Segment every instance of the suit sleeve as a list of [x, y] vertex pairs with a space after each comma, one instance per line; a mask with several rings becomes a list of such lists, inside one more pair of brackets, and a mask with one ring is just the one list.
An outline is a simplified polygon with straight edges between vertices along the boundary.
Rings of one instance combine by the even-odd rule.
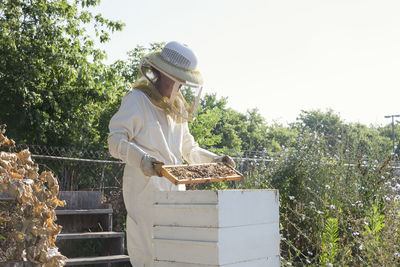
[[142, 109], [140, 102], [135, 97], [132, 92], [128, 92], [124, 97], [121, 103], [119, 110], [114, 115], [110, 121], [109, 126], [109, 134], [108, 139], [109, 151], [112, 156], [123, 161], [125, 163], [139, 168], [141, 160], [146, 153], [134, 143], [131, 142], [143, 127], [143, 116], [141, 116]]

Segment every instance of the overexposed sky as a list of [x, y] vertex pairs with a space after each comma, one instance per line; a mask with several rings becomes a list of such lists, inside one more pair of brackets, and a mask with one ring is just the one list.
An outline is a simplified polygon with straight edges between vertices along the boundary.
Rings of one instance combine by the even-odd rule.
[[107, 51], [109, 64], [118, 59], [126, 59], [126, 53], [138, 45], [147, 46], [150, 42], [178, 41], [188, 44], [199, 57], [199, 68], [205, 79], [204, 93], [217, 93], [217, 97], [228, 97], [228, 106], [242, 113], [256, 107], [269, 124], [275, 121], [283, 123], [294, 122], [301, 110], [319, 109], [324, 111], [330, 107], [347, 122], [360, 122], [366, 124], [383, 125], [391, 122], [385, 115], [400, 114], [400, 0], [248, 0], [244, 1], [230, 0], [153, 0], [149, 1], [121, 0], [104, 0], [95, 11], [103, 14], [107, 18], [121, 20], [127, 24], [123, 31], [112, 35], [110, 43], [100, 46]]

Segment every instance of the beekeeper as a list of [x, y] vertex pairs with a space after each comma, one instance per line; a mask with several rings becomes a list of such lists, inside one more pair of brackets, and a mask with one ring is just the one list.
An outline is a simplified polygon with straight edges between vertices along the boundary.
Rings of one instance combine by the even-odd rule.
[[112, 118], [109, 125], [110, 132], [108, 137], [109, 151], [113, 157], [120, 159], [126, 163], [123, 179], [123, 195], [127, 213], [127, 248], [133, 266], [153, 266], [152, 231], [153, 221], [152, 208], [154, 191], [161, 191], [185, 190], [184, 185], [176, 186], [167, 179], [162, 177], [157, 164], [177, 165], [185, 162], [194, 163], [224, 162], [234, 167], [234, 161], [228, 156], [219, 156], [204, 149], [200, 148], [189, 131], [187, 122], [194, 119], [196, 110], [199, 103], [203, 80], [201, 75], [197, 68], [197, 58], [191, 49], [186, 45], [176, 42], [168, 42], [161, 51], [148, 54], [141, 59], [138, 76], [130, 91], [124, 97], [118, 111]]

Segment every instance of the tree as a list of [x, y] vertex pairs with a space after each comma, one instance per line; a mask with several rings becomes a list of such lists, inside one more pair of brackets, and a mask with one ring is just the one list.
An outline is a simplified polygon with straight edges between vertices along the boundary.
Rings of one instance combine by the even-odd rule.
[[105, 53], [94, 46], [94, 42], [84, 28], [93, 23], [96, 35], [102, 43], [110, 39], [110, 32], [122, 30], [123, 23], [108, 20], [99, 15], [94, 15], [88, 11], [89, 7], [98, 5], [100, 0], [77, 0], [73, 2], [64, 0], [54, 0], [50, 1], [38, 0], [29, 1], [19, 0], [5, 0], [0, 3], [0, 122], [8, 124], [8, 134], [20, 143], [25, 142], [39, 144], [64, 145], [70, 144], [81, 145], [97, 144], [101, 139], [101, 134], [98, 130], [101, 116], [109, 103], [115, 102], [120, 95], [119, 91], [124, 85], [115, 76], [115, 71], [104, 64]]
[[[389, 138], [393, 143], [393, 139], [392, 124], [390, 123], [382, 127], [378, 127], [378, 130], [381, 136]], [[395, 147], [396, 145], [395, 151], [398, 156], [400, 153], [400, 126], [398, 123], [398, 121], [397, 120], [394, 126], [395, 140]]]
[[344, 123], [338, 114], [335, 114], [333, 110], [329, 109], [325, 112], [318, 110], [306, 111], [302, 111], [298, 118], [296, 123], [292, 124], [291, 126], [301, 132], [316, 132], [320, 134], [324, 137], [322, 141], [327, 143], [326, 149], [327, 149], [332, 153], [337, 153], [344, 154], [346, 159], [350, 162], [354, 163], [356, 160], [364, 158], [385, 159], [390, 153], [390, 139], [385, 136], [385, 131], [381, 131], [381, 135], [378, 129], [358, 123], [352, 123], [348, 124]]
[[391, 138], [381, 134], [377, 128], [371, 127], [358, 123], [354, 123], [346, 125], [343, 136], [343, 148], [348, 155], [347, 158], [360, 159], [373, 158], [381, 161], [387, 159], [392, 151], [392, 145]]
[[243, 149], [248, 150], [264, 150], [267, 145], [267, 141], [266, 137], [267, 129], [266, 125], [265, 120], [259, 113], [258, 109], [253, 109], [248, 111], [247, 112], [247, 118], [246, 125], [247, 133], [240, 135], [242, 139], [247, 146]]
[[[238, 131], [244, 126], [242, 122], [244, 117], [244, 116], [237, 112], [231, 109], [226, 107], [227, 103], [227, 98], [217, 99], [216, 94], [206, 94], [201, 98], [199, 110], [198, 115], [195, 121], [201, 119], [202, 115], [210, 112], [212, 113], [216, 113], [218, 120], [212, 129], [210, 129], [212, 135], [221, 137], [220, 141], [212, 145], [213, 148], [217, 150], [232, 150], [241, 151], [241, 141], [238, 135]], [[210, 145], [206, 147], [210, 147]], [[191, 125], [192, 123], [188, 124]]]
[[221, 119], [221, 111], [217, 108], [213, 108], [215, 109], [205, 111], [197, 116], [195, 120], [189, 123], [190, 132], [201, 147], [215, 147], [219, 145], [222, 139], [222, 135], [217, 135], [213, 134], [213, 130], [214, 130], [217, 124]]
[[284, 145], [289, 146], [295, 139], [297, 135], [297, 131], [280, 125], [267, 126], [264, 118], [259, 113], [257, 109], [250, 110], [245, 114], [240, 113], [232, 109], [227, 107], [227, 98], [223, 97], [217, 100], [216, 94], [206, 94], [200, 101], [199, 115], [203, 114], [209, 111], [217, 110], [220, 118], [212, 132], [214, 135], [222, 137], [220, 142], [216, 143], [213, 147], [217, 149], [229, 151], [232, 153], [240, 154], [246, 150], [255, 150], [269, 152], [279, 152]]
[[286, 127], [280, 124], [276, 123], [275, 123], [267, 128], [266, 140], [268, 143], [266, 146], [266, 150], [269, 152], [279, 153], [280, 152], [284, 149], [289, 147], [293, 147], [296, 141], [296, 139], [298, 135], [298, 131], [295, 129], [290, 127]]
[[314, 131], [324, 135], [328, 143], [331, 147], [335, 146], [339, 137], [343, 134], [343, 130], [344, 124], [339, 115], [329, 108], [325, 113], [319, 110], [302, 111], [297, 119], [297, 122], [292, 125], [293, 127], [297, 127], [299, 130]]

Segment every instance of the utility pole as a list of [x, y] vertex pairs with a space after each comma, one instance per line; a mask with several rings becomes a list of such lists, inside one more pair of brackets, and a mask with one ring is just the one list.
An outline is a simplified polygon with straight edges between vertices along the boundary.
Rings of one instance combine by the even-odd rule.
[[394, 118], [396, 117], [400, 117], [400, 115], [387, 115], [383, 117], [388, 118], [392, 118], [392, 132], [393, 148], [393, 154], [395, 154], [395, 140], [394, 125]]

